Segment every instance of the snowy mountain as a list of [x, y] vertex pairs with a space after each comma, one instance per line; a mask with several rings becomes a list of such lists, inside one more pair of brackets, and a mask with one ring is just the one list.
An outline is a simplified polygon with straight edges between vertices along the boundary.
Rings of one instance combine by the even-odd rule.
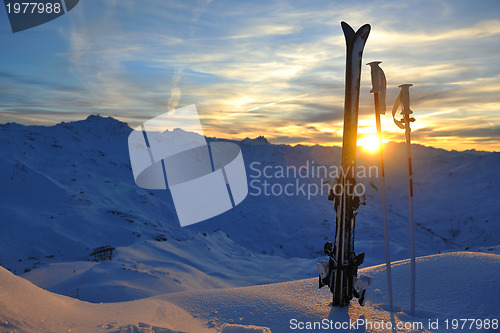
[[[47, 127], [12, 124], [0, 125], [0, 206], [2, 211], [0, 241], [0, 266], [50, 291], [91, 302], [118, 302], [163, 294], [217, 288], [229, 288], [298, 280], [316, 277], [314, 262], [323, 257], [323, 243], [334, 238], [334, 211], [323, 184], [330, 182], [339, 168], [341, 151], [340, 147], [273, 145], [263, 137], [236, 142], [241, 147], [249, 181], [249, 195], [242, 203], [226, 213], [197, 224], [180, 228], [169, 191], [141, 189], [134, 184], [128, 153], [127, 140], [132, 128], [113, 118], [90, 116], [84, 120]], [[417, 256], [454, 251], [499, 252], [500, 214], [499, 176], [495, 173], [500, 167], [500, 153], [469, 151], [459, 152], [414, 145], [416, 245]], [[383, 235], [378, 176], [376, 172], [377, 157], [359, 150], [358, 164], [370, 171], [357, 177], [366, 190], [366, 206], [361, 206], [356, 223], [356, 251], [365, 251], [365, 267], [384, 263]], [[385, 148], [392, 261], [409, 258], [409, 237], [405, 146], [397, 143], [388, 143]], [[91, 262], [93, 249], [105, 245], [115, 248], [112, 261]]]

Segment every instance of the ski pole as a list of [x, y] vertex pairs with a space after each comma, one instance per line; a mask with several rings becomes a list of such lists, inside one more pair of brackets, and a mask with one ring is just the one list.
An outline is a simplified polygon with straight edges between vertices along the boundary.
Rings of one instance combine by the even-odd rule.
[[380, 61], [376, 61], [366, 64], [371, 66], [372, 90], [369, 92], [374, 93], [375, 114], [377, 133], [378, 134], [380, 149], [380, 167], [381, 173], [380, 182], [381, 192], [382, 210], [384, 233], [385, 254], [389, 304], [389, 309], [391, 313], [393, 310], [392, 285], [389, 239], [388, 229], [386, 203], [385, 188], [385, 177], [383, 153], [383, 146], [381, 126], [380, 114], [385, 114], [386, 105], [385, 104], [386, 80], [383, 70], [379, 67]]
[[411, 146], [411, 132], [410, 123], [415, 121], [415, 119], [409, 115], [414, 112], [410, 110], [410, 103], [409, 88], [413, 84], [405, 84], [398, 86], [402, 89], [392, 111], [393, 118], [400, 104], [402, 104], [402, 110], [401, 114], [404, 118], [399, 121], [394, 118], [394, 121], [398, 127], [405, 129], [406, 145], [408, 164], [408, 180], [409, 202], [410, 241], [411, 272], [411, 316], [415, 315], [415, 247], [414, 224], [413, 201], [413, 178], [412, 169]]

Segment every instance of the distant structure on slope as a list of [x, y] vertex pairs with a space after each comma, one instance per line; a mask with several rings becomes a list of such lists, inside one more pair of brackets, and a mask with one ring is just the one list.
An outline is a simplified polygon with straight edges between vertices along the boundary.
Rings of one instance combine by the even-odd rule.
[[105, 260], [111, 261], [112, 259], [113, 251], [116, 249], [108, 245], [103, 246], [99, 247], [93, 249], [93, 252], [89, 255], [93, 257], [93, 261], [99, 262], [102, 261], [107, 261]]

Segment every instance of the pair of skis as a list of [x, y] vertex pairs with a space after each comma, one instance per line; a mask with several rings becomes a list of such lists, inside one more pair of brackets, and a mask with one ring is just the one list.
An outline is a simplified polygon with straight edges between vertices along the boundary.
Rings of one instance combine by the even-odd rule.
[[327, 284], [333, 294], [333, 306], [347, 306], [353, 297], [357, 297], [362, 306], [364, 302], [364, 294], [366, 287], [363, 280], [357, 278], [358, 266], [362, 264], [364, 259], [364, 253], [356, 255], [354, 249], [354, 239], [355, 219], [361, 200], [355, 193], [354, 189], [356, 182], [354, 171], [356, 166], [356, 152], [357, 132], [362, 53], [370, 31], [370, 25], [366, 24], [356, 32], [346, 23], [341, 23], [347, 46], [346, 66], [343, 143], [341, 168], [342, 172], [335, 186], [342, 191], [330, 189], [329, 200], [334, 201], [336, 216], [336, 228], [334, 244], [327, 242], [324, 247], [325, 254], [329, 255], [329, 263], [323, 262], [316, 266], [320, 275], [319, 288]]

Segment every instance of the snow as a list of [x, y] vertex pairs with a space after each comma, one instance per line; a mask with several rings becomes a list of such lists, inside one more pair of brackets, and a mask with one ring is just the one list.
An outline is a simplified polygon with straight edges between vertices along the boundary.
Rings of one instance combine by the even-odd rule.
[[[127, 139], [131, 128], [115, 119], [91, 116], [84, 120], [49, 127], [0, 124], [0, 210], [0, 265], [17, 275], [2, 270], [0, 317], [12, 326], [24, 331], [60, 331], [70, 326], [77, 331], [145, 331], [260, 330], [264, 327], [274, 332], [289, 332], [288, 322], [293, 314], [303, 321], [330, 318], [371, 318], [389, 320], [410, 320], [408, 299], [409, 269], [405, 261], [409, 256], [409, 235], [405, 144], [389, 143], [385, 146], [388, 210], [396, 312], [392, 317], [387, 312], [385, 272], [383, 236], [378, 178], [375, 174], [358, 180], [366, 187], [367, 205], [361, 207], [356, 220], [356, 252], [366, 252], [362, 273], [374, 276], [366, 307], [362, 308], [353, 303], [349, 309], [332, 309], [327, 307], [332, 295], [324, 288], [318, 291], [314, 263], [323, 258], [323, 243], [333, 238], [335, 218], [332, 202], [326, 200], [326, 194], [304, 195], [256, 195], [251, 192], [242, 203], [226, 213], [195, 225], [180, 228], [169, 191], [147, 191], [135, 186], [128, 156]], [[458, 152], [413, 145], [414, 168], [417, 269], [417, 318], [458, 318], [462, 315], [490, 318], [498, 313], [500, 292], [494, 282], [498, 274], [500, 195], [499, 179], [500, 153], [468, 151]], [[258, 168], [310, 170], [317, 166], [339, 166], [341, 153], [340, 147], [274, 145], [260, 137], [239, 142], [247, 170], [248, 179], [283, 186], [290, 183], [307, 186], [320, 184], [331, 179], [257, 176], [251, 166]], [[91, 262], [92, 249], [109, 244], [116, 249], [112, 261]], [[358, 166], [377, 166], [377, 156], [358, 151]], [[185, 327], [176, 322], [177, 314], [195, 327]], [[158, 307], [173, 315], [153, 316]], [[208, 141], [230, 141], [210, 137]], [[485, 286], [475, 285], [479, 277]]]
[[[94, 304], [81, 301], [68, 297], [52, 293], [42, 289], [0, 267], [0, 331], [5, 332], [107, 332], [119, 332], [123, 328], [128, 328], [130, 332], [147, 332], [146, 327], [159, 327], [152, 332], [201, 332], [210, 331], [183, 309], [174, 305], [149, 299], [138, 300], [132, 303]], [[136, 329], [141, 326], [145, 329]]]
[[265, 327], [260, 327], [251, 325], [245, 326], [246, 325], [228, 324], [224, 324], [221, 328], [221, 333], [271, 333], [270, 329]]
[[288, 259], [270, 255], [254, 254], [238, 245], [221, 232], [205, 235], [199, 234], [185, 241], [169, 241], [161, 242], [153, 241], [139, 242], [126, 247], [119, 247], [116, 255], [111, 262], [107, 261], [98, 263], [85, 261], [80, 262], [52, 263], [26, 273], [22, 276], [38, 285], [55, 292], [74, 297], [78, 294], [79, 299], [95, 302], [125, 301], [165, 293], [188, 290], [229, 287], [269, 283], [288, 280], [289, 276], [308, 275], [314, 260], [298, 258]]
[[[392, 314], [388, 312], [384, 264], [360, 270], [360, 275], [372, 276], [372, 283], [368, 289], [366, 306], [362, 307], [353, 301], [348, 308], [330, 307], [331, 295], [327, 288], [317, 289], [317, 278], [256, 286], [192, 291], [166, 294], [128, 302], [102, 304], [88, 303], [46, 291], [0, 267], [0, 328], [6, 331], [32, 331], [43, 332], [56, 331], [89, 332], [93, 331], [112, 332], [173, 332], [177, 331], [198, 332], [289, 332], [295, 325], [320, 323], [325, 320], [334, 324], [364, 320], [365, 325], [349, 331], [360, 332], [389, 332], [391, 329], [369, 329], [368, 325], [378, 325], [390, 323], [394, 325], [423, 325], [418, 329], [400, 329], [399, 332], [442, 332], [446, 319], [461, 318], [499, 320], [498, 312], [500, 289], [497, 279], [500, 274], [500, 255], [466, 252], [455, 252], [417, 258], [417, 286], [416, 317], [409, 316], [409, 260], [393, 262], [394, 298], [395, 310]], [[437, 321], [441, 328], [429, 330], [429, 322]], [[461, 333], [469, 330], [454, 330]]]

